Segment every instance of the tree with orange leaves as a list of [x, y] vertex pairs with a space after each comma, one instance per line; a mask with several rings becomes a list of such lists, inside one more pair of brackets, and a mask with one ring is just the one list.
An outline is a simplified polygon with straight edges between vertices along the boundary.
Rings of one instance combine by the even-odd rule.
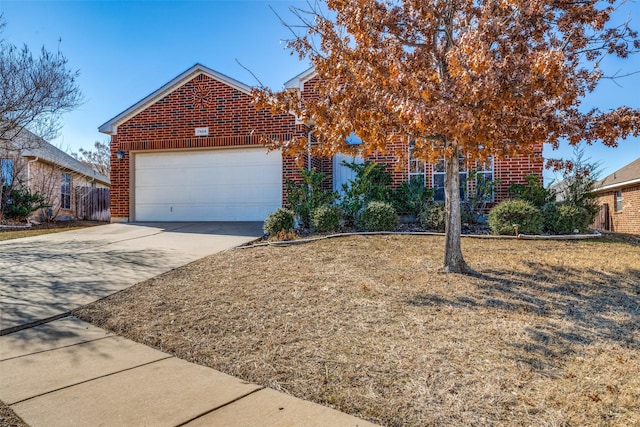
[[[444, 272], [471, 273], [463, 257], [460, 242], [461, 226], [458, 160], [463, 155], [471, 161], [532, 153], [541, 143], [556, 147], [563, 139], [574, 145], [582, 141], [616, 146], [619, 139], [640, 134], [640, 111], [624, 107], [611, 111], [581, 111], [581, 100], [604, 78], [598, 64], [605, 55], [624, 57], [640, 49], [638, 34], [625, 23], [618, 26], [608, 25], [617, 2], [589, 0], [330, 0], [308, 4], [309, 10], [293, 9], [301, 25], [289, 25], [295, 36], [288, 44], [291, 48], [311, 61], [320, 79], [317, 99], [301, 101], [293, 91], [275, 93], [265, 88], [255, 91], [257, 103], [278, 112], [292, 112], [306, 122], [314, 122], [314, 134], [320, 143], [315, 153], [324, 156], [354, 151], [345, 141], [353, 131], [363, 140], [362, 149], [365, 155], [384, 150], [391, 138], [401, 136], [416, 141], [411, 155], [428, 162], [445, 159], [445, 194], [447, 215]], [[305, 139], [271, 143], [272, 147], [295, 153], [307, 150]], [[562, 161], [548, 161], [548, 166], [562, 167]]]

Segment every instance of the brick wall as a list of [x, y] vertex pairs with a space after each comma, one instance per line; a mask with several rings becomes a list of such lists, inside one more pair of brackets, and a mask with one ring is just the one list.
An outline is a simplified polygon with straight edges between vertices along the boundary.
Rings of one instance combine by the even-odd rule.
[[640, 235], [640, 185], [636, 185], [625, 188], [618, 189], [622, 192], [622, 209], [618, 212], [615, 211], [617, 189], [601, 193], [598, 198], [598, 203], [601, 205], [608, 204], [608, 207], [610, 231], [623, 233]]
[[[495, 160], [494, 166], [494, 178], [497, 182], [495, 193], [495, 203], [508, 198], [508, 188], [511, 183], [527, 184], [526, 175], [535, 174], [539, 176], [542, 184], [543, 166], [542, 145], [538, 145], [531, 156], [520, 156]], [[395, 187], [408, 180], [407, 138], [399, 136], [391, 136], [387, 152], [374, 154], [365, 158], [369, 163], [373, 161], [387, 165], [387, 170], [392, 174], [392, 186]], [[318, 93], [316, 89], [320, 79], [316, 76], [303, 83], [302, 98], [312, 100], [318, 99]], [[432, 165], [426, 164], [426, 186], [432, 186]], [[332, 174], [332, 164], [323, 164], [322, 170], [327, 174]], [[473, 183], [470, 183], [470, 190], [473, 190]]]
[[[268, 111], [255, 109], [250, 95], [204, 74], [199, 74], [118, 125], [117, 132], [111, 139], [111, 212], [113, 221], [128, 221], [130, 216], [132, 153], [147, 151], [182, 149], [198, 149], [235, 146], [260, 145], [264, 137], [285, 141], [295, 136], [307, 137], [309, 129], [306, 125], [296, 123], [292, 115], [273, 115]], [[501, 181], [496, 191], [496, 201], [506, 197], [509, 182], [525, 182], [524, 175], [534, 173], [542, 176], [541, 146], [535, 156], [529, 157], [524, 156], [496, 161], [495, 178]], [[375, 153], [365, 160], [385, 163], [392, 175], [394, 187], [407, 180], [407, 139], [399, 136], [392, 136], [386, 152]], [[301, 155], [297, 158], [283, 156], [283, 183], [290, 179], [300, 180], [299, 169], [306, 166], [306, 155]], [[332, 159], [313, 157], [312, 166], [332, 177]], [[312, 99], [317, 97], [316, 85], [319, 80], [315, 77], [304, 83], [303, 98]], [[195, 136], [195, 127], [209, 127], [209, 136]], [[125, 151], [125, 159], [120, 161], [115, 157], [118, 151]], [[427, 171], [427, 185], [431, 185], [430, 167]], [[326, 188], [332, 188], [332, 183], [330, 179], [325, 184]], [[283, 204], [287, 200], [283, 185]]]
[[[198, 149], [220, 147], [260, 145], [263, 138], [286, 140], [302, 130], [291, 115], [273, 115], [265, 110], [257, 110], [253, 105], [251, 96], [235, 88], [203, 74], [199, 74], [118, 126], [116, 135], [112, 135], [111, 142], [112, 181], [111, 202], [111, 213], [114, 221], [128, 220], [130, 213], [130, 176], [132, 156], [130, 152], [182, 149]], [[295, 169], [295, 159], [283, 157], [283, 178], [286, 179]], [[195, 127], [209, 127], [209, 136], [195, 136]], [[118, 161], [115, 154], [120, 150], [125, 151], [125, 160]]]

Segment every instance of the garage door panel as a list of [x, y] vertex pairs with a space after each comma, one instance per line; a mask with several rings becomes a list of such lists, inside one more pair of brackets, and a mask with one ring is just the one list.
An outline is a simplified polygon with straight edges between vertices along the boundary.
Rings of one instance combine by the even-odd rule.
[[136, 155], [135, 166], [135, 221], [262, 221], [271, 212], [281, 205], [282, 179], [282, 159], [279, 152], [272, 152], [266, 155], [263, 148], [218, 150], [160, 153], [142, 153]]

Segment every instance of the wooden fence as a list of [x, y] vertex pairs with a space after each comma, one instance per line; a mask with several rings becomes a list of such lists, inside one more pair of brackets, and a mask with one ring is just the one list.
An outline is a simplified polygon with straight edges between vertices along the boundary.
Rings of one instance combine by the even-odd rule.
[[611, 231], [610, 225], [609, 206], [607, 203], [601, 205], [598, 213], [595, 218], [594, 222], [591, 227], [591, 228], [602, 231]]
[[80, 219], [87, 220], [106, 221], [110, 221], [110, 190], [107, 188], [83, 187], [76, 187], [76, 216]]

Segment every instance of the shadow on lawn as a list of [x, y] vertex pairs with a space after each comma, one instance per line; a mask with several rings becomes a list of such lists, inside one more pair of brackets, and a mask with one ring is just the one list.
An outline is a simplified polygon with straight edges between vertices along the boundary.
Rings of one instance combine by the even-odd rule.
[[552, 367], [553, 359], [580, 352], [582, 346], [597, 342], [613, 343], [627, 347], [640, 349], [640, 336], [636, 333], [640, 328], [640, 269], [627, 269], [627, 275], [621, 276], [591, 269], [584, 270], [551, 266], [541, 263], [530, 262], [526, 264], [536, 274], [490, 270], [483, 271], [474, 282], [478, 290], [471, 295], [449, 298], [434, 294], [418, 294], [407, 303], [416, 306], [444, 306], [469, 309], [489, 309], [532, 316], [526, 329], [529, 339], [508, 344], [520, 350], [517, 360], [528, 364], [537, 369]]

